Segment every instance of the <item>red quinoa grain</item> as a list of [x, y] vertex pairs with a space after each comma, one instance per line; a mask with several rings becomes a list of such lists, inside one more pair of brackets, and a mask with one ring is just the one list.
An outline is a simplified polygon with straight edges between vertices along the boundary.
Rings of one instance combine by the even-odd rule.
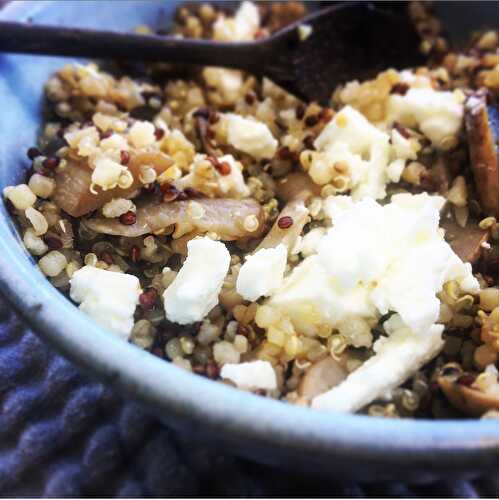
[[140, 260], [141, 254], [140, 248], [138, 246], [134, 245], [131, 249], [130, 255], [131, 259], [134, 263], [136, 263]]
[[126, 165], [129, 163], [130, 159], [130, 155], [128, 151], [122, 150], [120, 153], [120, 160], [122, 165]]
[[150, 310], [154, 308], [156, 300], [158, 296], [157, 292], [154, 288], [150, 288], [145, 291], [139, 296], [139, 302], [141, 307], [145, 310]]
[[156, 128], [154, 134], [157, 141], [159, 141], [164, 137], [165, 133], [165, 131], [164, 130], [160, 128]]
[[30, 147], [27, 151], [27, 155], [30, 160], [34, 160], [37, 157], [41, 155], [41, 154], [38, 148], [34, 147]]
[[292, 217], [288, 216], [284, 216], [278, 219], [278, 227], [281, 229], [286, 229], [290, 228], [293, 224], [293, 220]]
[[227, 162], [220, 162], [222, 163], [218, 163], [215, 167], [218, 172], [223, 176], [225, 176], [230, 175], [231, 171], [231, 167], [229, 163]]
[[128, 211], [120, 216], [119, 219], [122, 224], [127, 225], [133, 225], [136, 221], [136, 215], [133, 211]]
[[53, 170], [57, 168], [59, 166], [60, 162], [60, 158], [53, 156], [52, 156], [45, 159], [42, 164], [45, 168], [49, 170]]

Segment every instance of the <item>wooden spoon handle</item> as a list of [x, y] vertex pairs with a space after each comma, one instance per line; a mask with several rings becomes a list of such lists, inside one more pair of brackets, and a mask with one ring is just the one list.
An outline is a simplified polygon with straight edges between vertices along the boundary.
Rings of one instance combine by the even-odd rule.
[[259, 46], [259, 42], [236, 43], [214, 42], [205, 40], [185, 39], [170, 37], [112, 32], [11, 22], [0, 22], [0, 52], [21, 53], [96, 58], [130, 59], [219, 66], [251, 70], [255, 67], [255, 55]]

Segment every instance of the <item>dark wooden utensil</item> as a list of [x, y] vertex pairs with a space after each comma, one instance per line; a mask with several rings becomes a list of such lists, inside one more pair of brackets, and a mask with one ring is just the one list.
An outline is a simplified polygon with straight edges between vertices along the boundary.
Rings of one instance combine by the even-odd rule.
[[[258, 76], [266, 76], [290, 92], [307, 101], [315, 100], [326, 103], [337, 84], [356, 78], [361, 79], [371, 77], [383, 69], [391, 67], [398, 68], [411, 67], [420, 63], [422, 59], [418, 50], [419, 40], [403, 9], [389, 10], [381, 6], [364, 2], [336, 3], [283, 29], [267, 38], [253, 42], [229, 43], [148, 35], [130, 34], [9, 22], [0, 22], [0, 51], [20, 53], [98, 58], [132, 59], [202, 65], [220, 66], [245, 70]], [[311, 29], [310, 35], [304, 39], [300, 35], [299, 25], [308, 25]]]

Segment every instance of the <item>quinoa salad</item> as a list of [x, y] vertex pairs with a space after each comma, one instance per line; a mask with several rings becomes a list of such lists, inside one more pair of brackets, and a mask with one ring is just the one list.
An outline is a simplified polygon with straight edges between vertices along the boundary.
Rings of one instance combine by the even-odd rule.
[[[256, 394], [323, 411], [359, 413], [389, 417], [442, 418], [499, 416], [499, 282], [499, 180], [496, 135], [499, 131], [499, 36], [494, 30], [474, 34], [466, 51], [452, 52], [428, 3], [411, 2], [407, 9], [419, 34], [427, 65], [398, 71], [388, 68], [370, 81], [352, 81], [336, 88], [327, 106], [302, 102], [270, 81], [236, 70], [166, 64], [67, 64], [45, 83], [45, 117], [38, 144], [26, 151], [31, 164], [24, 183], [3, 189], [5, 204], [18, 224], [24, 245], [48, 280], [108, 332], [186, 370]], [[179, 8], [170, 35], [238, 42], [263, 38], [306, 15], [306, 5], [295, 2], [256, 4], [244, 0], [233, 13], [202, 3]], [[138, 32], [151, 33], [152, 28], [140, 25]]]

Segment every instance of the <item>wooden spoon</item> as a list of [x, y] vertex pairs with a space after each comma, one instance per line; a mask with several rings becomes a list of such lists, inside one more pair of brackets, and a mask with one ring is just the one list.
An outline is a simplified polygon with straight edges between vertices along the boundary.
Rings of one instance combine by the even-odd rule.
[[[386, 68], [394, 67], [399, 69], [418, 65], [423, 59], [418, 49], [419, 40], [404, 9], [391, 10], [365, 2], [337, 3], [286, 27], [267, 38], [251, 42], [231, 43], [148, 35], [131, 34], [12, 22], [0, 22], [0, 51], [7, 52], [97, 58], [130, 59], [225, 67], [241, 69], [259, 76], [266, 76], [285, 89], [306, 101], [316, 100], [326, 104], [336, 85], [356, 78], [361, 79], [369, 78]], [[309, 36], [303, 36], [303, 24], [311, 29]]]

